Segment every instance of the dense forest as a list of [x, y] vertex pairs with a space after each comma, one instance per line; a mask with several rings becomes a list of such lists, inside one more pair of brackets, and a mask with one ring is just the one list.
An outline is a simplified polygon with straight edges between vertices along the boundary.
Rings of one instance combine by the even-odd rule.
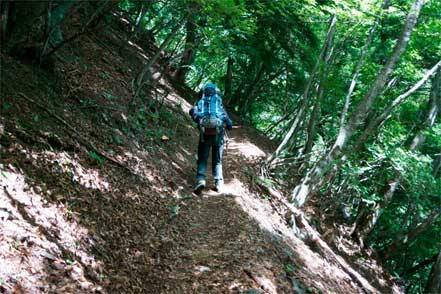
[[[317, 231], [321, 250], [341, 251], [340, 244], [351, 244], [352, 254], [346, 253], [349, 260], [375, 260], [402, 293], [441, 293], [441, 0], [187, 0], [13, 1], [1, 1], [1, 161], [2, 172], [27, 165], [15, 158], [20, 150], [11, 151], [13, 138], [40, 146], [41, 140], [22, 137], [42, 136], [43, 132], [29, 131], [46, 118], [54, 119], [53, 125], [61, 126], [85, 147], [89, 157], [103, 169], [103, 161], [118, 167], [122, 162], [111, 146], [126, 144], [126, 138], [143, 136], [147, 143], [160, 138], [155, 150], [165, 150], [184, 124], [190, 124], [185, 112], [176, 119], [184, 100], [175, 100], [170, 107], [179, 107], [164, 114], [162, 93], [177, 90], [189, 105], [197, 103], [196, 93], [207, 82], [216, 83], [223, 93], [223, 103], [237, 125], [246, 126], [268, 141], [266, 153], [251, 163], [233, 165], [231, 158], [225, 157], [224, 168], [235, 172], [225, 177], [246, 177], [263, 198], [280, 203], [273, 207], [293, 235], [303, 240], [313, 239]], [[115, 120], [120, 127], [110, 129], [110, 143], [99, 144], [83, 136], [85, 132], [73, 123], [68, 123], [69, 119], [88, 120], [101, 111], [108, 114], [104, 120]], [[0, 287], [4, 293], [26, 293], [6, 287], [12, 283], [0, 269]], [[294, 287], [291, 293], [340, 293], [308, 285], [304, 290]], [[86, 76], [85, 72], [95, 67], [93, 59], [106, 63], [109, 70]], [[246, 272], [263, 290], [236, 293], [283, 293], [266, 289], [254, 274]], [[30, 113], [25, 131], [17, 126], [16, 119], [25, 113]], [[85, 41], [98, 44], [104, 53], [94, 53], [81, 44]], [[101, 126], [91, 123], [89, 136], [100, 132]], [[372, 293], [361, 278], [355, 278], [365, 293]], [[184, 205], [174, 203], [171, 210], [175, 216]], [[44, 139], [62, 145], [64, 140], [54, 136]], [[23, 89], [33, 83], [37, 94], [33, 95]], [[124, 293], [123, 288], [109, 288], [101, 282], [111, 293]], [[130, 293], [151, 293], [145, 289], [130, 288]], [[97, 86], [94, 94], [85, 90], [85, 84]], [[3, 193], [9, 194], [5, 178], [1, 178]], [[116, 119], [111, 113], [116, 107], [122, 114]], [[218, 293], [214, 291], [193, 289], [194, 293]], [[24, 100], [34, 105], [26, 108], [19, 106]], [[79, 61], [79, 56], [91, 57], [88, 63]], [[380, 293], [395, 293], [387, 285]], [[293, 272], [291, 265], [282, 265], [287, 273]], [[170, 81], [169, 88], [163, 89], [163, 79]], [[145, 55], [141, 62], [131, 52]], [[193, 154], [189, 152], [188, 165], [192, 167]], [[94, 79], [106, 81], [98, 87]], [[49, 102], [58, 107], [50, 111]], [[162, 293], [180, 293], [169, 289]], [[32, 71], [37, 78], [26, 76]], [[45, 115], [34, 113], [39, 108]], [[40, 96], [53, 97], [41, 101]]]

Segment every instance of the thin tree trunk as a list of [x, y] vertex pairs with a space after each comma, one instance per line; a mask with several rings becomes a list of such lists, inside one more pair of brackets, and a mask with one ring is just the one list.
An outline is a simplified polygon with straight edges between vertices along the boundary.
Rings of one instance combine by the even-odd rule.
[[136, 79], [136, 88], [134, 96], [131, 102], [133, 104], [138, 96], [145, 82], [149, 80], [151, 76], [151, 68], [156, 62], [159, 58], [162, 52], [165, 48], [173, 39], [187, 17], [188, 14], [182, 18], [175, 26], [164, 41], [162, 43], [155, 53], [144, 68], [142, 70]]
[[225, 83], [225, 89], [224, 93], [225, 99], [224, 103], [228, 104], [231, 98], [232, 91], [233, 71], [233, 64], [234, 60], [233, 59], [230, 55], [228, 58], [227, 65], [227, 69]]
[[432, 174], [434, 177], [438, 176], [439, 172], [441, 169], [441, 153], [439, 154], [437, 154], [434, 160], [432, 172]]
[[428, 258], [422, 261], [418, 262], [419, 263], [415, 265], [405, 271], [405, 276], [408, 277], [409, 277], [416, 273], [423, 268], [427, 267], [429, 265], [435, 264], [439, 255], [439, 253], [434, 255], [430, 258]]
[[[441, 78], [441, 71], [438, 72], [433, 79], [428, 110], [426, 118], [422, 125], [424, 126], [414, 137], [409, 147], [409, 151], [416, 151], [421, 147], [425, 140], [424, 130], [427, 128], [431, 128], [434, 124], [439, 110], [439, 106], [441, 103], [441, 90], [439, 87], [441, 84], [440, 82]], [[398, 186], [401, 181], [401, 176], [399, 176], [389, 183], [389, 187], [388, 191], [384, 195], [384, 197], [382, 201], [376, 204], [375, 209], [373, 213], [366, 216], [368, 220], [367, 225], [361, 230], [357, 232], [361, 239], [366, 240], [373, 229], [382, 213], [383, 209], [389, 204]], [[404, 95], [400, 95], [400, 97]]]
[[320, 116], [321, 106], [321, 100], [323, 97], [323, 90], [321, 84], [319, 87], [319, 93], [317, 98], [314, 104], [309, 120], [306, 133], [307, 135], [307, 139], [300, 156], [301, 159], [303, 156], [303, 164], [299, 168], [300, 174], [307, 166], [310, 158], [310, 154], [312, 150], [315, 135], [316, 131], [316, 125], [317, 121]]
[[[383, 111], [380, 115], [370, 121], [370, 122], [363, 132], [359, 137], [355, 145], [356, 149], [372, 134], [374, 130], [378, 129], [379, 126], [387, 119], [394, 109], [398, 106], [414, 93], [433, 75], [437, 72], [440, 72], [439, 70], [441, 67], [441, 60], [428, 71], [426, 73], [414, 86], [404, 93], [399, 96], [390, 103]], [[432, 113], [429, 113], [428, 120], [433, 119], [433, 118], [438, 110], [432, 107], [432, 111], [437, 111]], [[438, 81], [440, 79], [438, 76]], [[435, 82], [437, 79], [434, 79]], [[439, 76], [439, 73], [437, 75]], [[440, 82], [437, 83], [440, 84]]]
[[184, 51], [182, 58], [180, 62], [178, 70], [176, 74], [176, 78], [178, 82], [184, 83], [190, 66], [192, 65], [195, 59], [196, 53], [196, 46], [197, 42], [196, 37], [196, 27], [195, 20], [193, 12], [189, 17], [189, 18], [186, 24], [186, 35]]
[[441, 293], [441, 251], [440, 251], [436, 260], [436, 261], [432, 267], [426, 286], [425, 291], [425, 293], [430, 294], [437, 293]]
[[[333, 168], [331, 172], [328, 174], [323, 182], [327, 183], [331, 177], [335, 176], [343, 165], [349, 158], [351, 154], [356, 153], [360, 149], [363, 144], [374, 131], [379, 129], [382, 124], [389, 118], [392, 111], [403, 102], [423, 85], [436, 71], [440, 70], [441, 66], [441, 60], [425, 74], [414, 86], [404, 93], [399, 96], [390, 103], [384, 110], [380, 115], [372, 119], [368, 125], [357, 139], [353, 146], [350, 150], [346, 150], [344, 154], [338, 162]], [[437, 170], [437, 160], [435, 159], [434, 167], [434, 171]], [[438, 170], [441, 166], [441, 154], [438, 164]], [[441, 108], [439, 105], [437, 109]]]
[[[346, 118], [349, 108], [352, 94], [353, 94], [359, 74], [369, 47], [372, 41], [377, 26], [382, 14], [379, 14], [375, 19], [374, 23], [369, 31], [368, 37], [361, 51], [360, 56], [355, 67], [353, 76], [346, 96], [345, 103], [340, 119], [340, 127], [345, 125]], [[381, 6], [382, 10], [386, 9], [389, 5], [390, 0], [384, 0]]]
[[307, 139], [302, 151], [302, 154], [299, 155], [299, 159], [303, 157], [303, 164], [299, 168], [299, 173], [301, 173], [306, 167], [310, 158], [310, 153], [312, 150], [315, 135], [316, 131], [316, 127], [317, 121], [320, 117], [322, 100], [324, 95], [324, 85], [323, 87], [325, 76], [327, 75], [328, 67], [329, 62], [333, 53], [333, 48], [329, 47], [332, 43], [332, 36], [330, 42], [329, 40], [329, 45], [325, 51], [325, 56], [322, 69], [319, 76], [317, 83], [317, 95], [309, 121], [306, 129]]
[[9, 19], [10, 10], [9, 12], [10, 4], [10, 3], [5, 1], [1, 1], [0, 4], [0, 39], [2, 43], [5, 42], [6, 38], [7, 33], [8, 35]]
[[[104, 14], [108, 12], [114, 7], [115, 3], [113, 3], [110, 1], [105, 3], [93, 13], [81, 30], [58, 44], [50, 51], [46, 54], [41, 56], [41, 64], [46, 58], [46, 60], [61, 48], [68, 43], [74, 40], [80, 36], [90, 32], [89, 27], [93, 27], [96, 30], [100, 28], [101, 27], [97, 27], [97, 25]], [[108, 7], [106, 7], [110, 4], [113, 4]]]
[[440, 210], [434, 210], [422, 223], [412, 226], [407, 233], [397, 235], [397, 237], [385, 248], [381, 251], [381, 256], [386, 260], [393, 256], [397, 252], [399, 248], [406, 244], [408, 244], [414, 239], [424, 232], [437, 221], [441, 214]]
[[400, 57], [404, 51], [410, 39], [414, 27], [416, 23], [421, 9], [424, 2], [423, 0], [415, 0], [409, 12], [405, 22], [404, 27], [400, 36], [396, 43], [394, 50], [367, 93], [357, 107], [346, 125], [340, 127], [339, 133], [334, 144], [327, 154], [323, 156], [307, 174], [299, 185], [295, 187], [292, 193], [292, 199], [298, 206], [302, 206], [309, 198], [311, 194], [318, 190], [324, 183], [322, 180], [324, 176], [335, 163], [336, 159], [341, 156], [343, 149], [356, 130], [359, 124], [363, 122], [369, 112], [374, 101], [382, 90], [393, 71]]
[[239, 100], [237, 105], [240, 107], [240, 112], [244, 115], [247, 111], [252, 99], [253, 99], [256, 88], [263, 76], [265, 71], [264, 63], [262, 62], [261, 62], [254, 78], [252, 82], [250, 83], [245, 91], [244, 95], [241, 96]]
[[270, 165], [280, 154], [290, 140], [293, 135], [295, 134], [299, 127], [300, 121], [304, 114], [308, 105], [309, 99], [310, 90], [320, 65], [324, 58], [327, 50], [330, 46], [333, 35], [335, 31], [335, 27], [337, 22], [337, 18], [335, 14], [331, 19], [326, 37], [320, 53], [314, 66], [312, 70], [303, 94], [301, 104], [294, 120], [292, 124], [290, 129], [282, 141], [279, 145], [274, 153], [269, 156], [266, 160], [266, 164]]
[[272, 124], [264, 131], [264, 135], [268, 136], [271, 132], [272, 131], [279, 125], [284, 121], [286, 121], [288, 118], [290, 113], [285, 113], [280, 119]]

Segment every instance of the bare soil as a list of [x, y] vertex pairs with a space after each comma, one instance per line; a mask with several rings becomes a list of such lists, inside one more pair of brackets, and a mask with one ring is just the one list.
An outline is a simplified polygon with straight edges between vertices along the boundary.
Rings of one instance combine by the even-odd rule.
[[[274, 208], [275, 203], [257, 187], [256, 176], [259, 161], [275, 147], [271, 142], [246, 125], [237, 125], [229, 134], [230, 140], [224, 155], [225, 192], [221, 194], [207, 189], [199, 197], [191, 193], [195, 173], [197, 140], [198, 132], [188, 117], [192, 92], [184, 87], [177, 91], [166, 76], [147, 89], [140, 105], [144, 108], [129, 116], [128, 107], [132, 93], [130, 83], [151, 51], [129, 44], [121, 50], [118, 27], [102, 33], [81, 38], [61, 50], [52, 71], [42, 70], [6, 56], [1, 55], [1, 92], [2, 114], [0, 120], [1, 149], [0, 202], [0, 293], [361, 293], [365, 292], [350, 276], [311, 243], [297, 238]], [[379, 276], [382, 272], [371, 270], [369, 280], [379, 293], [400, 293]]]

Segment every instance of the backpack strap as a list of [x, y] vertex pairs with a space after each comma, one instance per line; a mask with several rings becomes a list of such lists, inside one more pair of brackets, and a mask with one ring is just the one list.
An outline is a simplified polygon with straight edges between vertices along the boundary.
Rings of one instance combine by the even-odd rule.
[[215, 93], [216, 98], [215, 96], [215, 113], [217, 113], [218, 109], [218, 97], [220, 97], [216, 94]]
[[205, 110], [205, 104], [204, 106], [205, 102], [204, 104], [205, 98], [205, 94], [204, 93], [202, 97], [202, 101], [201, 105], [202, 103], [202, 108], [201, 113], [204, 114]]

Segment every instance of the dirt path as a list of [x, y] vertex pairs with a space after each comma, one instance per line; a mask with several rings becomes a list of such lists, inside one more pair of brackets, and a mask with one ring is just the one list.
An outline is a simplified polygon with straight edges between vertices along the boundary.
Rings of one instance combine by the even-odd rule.
[[[269, 201], [251, 192], [249, 188], [252, 183], [250, 175], [254, 162], [266, 154], [263, 148], [271, 147], [269, 142], [265, 145], [260, 136], [253, 131], [239, 126], [229, 133], [231, 139], [224, 158], [225, 180], [225, 191], [222, 195], [208, 189], [202, 195], [183, 198], [176, 205], [176, 214], [160, 232], [160, 249], [157, 256], [157, 267], [153, 279], [155, 283], [154, 290], [160, 293], [302, 293], [308, 291], [315, 293], [322, 291], [329, 293], [361, 293], [348, 276], [337, 267], [324, 261], [306, 245], [294, 237], [290, 229], [285, 226], [281, 218], [272, 209]], [[301, 285], [315, 285], [309, 290]], [[256, 142], [261, 143], [259, 148]]]
[[[255, 187], [256, 162], [275, 146], [250, 128], [241, 125], [229, 133], [231, 140], [224, 154], [225, 194], [209, 192], [197, 197], [191, 195], [195, 169], [195, 144], [197, 132], [187, 115], [190, 106], [165, 79], [154, 91], [148, 111], [140, 114], [136, 122], [128, 120], [127, 116], [112, 106], [125, 104], [131, 90], [99, 74], [104, 71], [129, 82], [132, 78], [128, 71], [123, 75], [115, 71], [115, 63], [127, 68], [124, 58], [116, 59], [111, 53], [104, 51], [112, 66], [91, 56], [103, 56], [103, 49], [89, 38], [78, 45], [86, 51], [95, 53], [85, 56], [79, 52], [82, 62], [94, 65], [87, 69], [76, 64], [58, 64], [57, 79], [50, 79], [10, 58], [2, 56], [2, 63], [8, 70], [2, 73], [4, 79], [13, 82], [2, 90], [8, 110], [0, 118], [0, 293], [249, 293], [363, 293], [349, 276], [317, 249], [313, 241], [307, 244], [294, 236], [281, 217], [275, 213], [270, 198]], [[18, 88], [47, 109], [63, 117], [85, 139], [80, 139], [47, 112], [16, 95]], [[96, 148], [119, 161], [125, 168], [104, 160], [81, 142], [94, 142]], [[118, 94], [119, 100], [110, 100], [91, 94], [103, 90]], [[76, 82], [80, 84], [83, 93], [72, 92]], [[36, 82], [23, 86], [23, 80]], [[109, 106], [95, 108], [89, 105]]]
[[231, 141], [225, 153], [224, 166], [226, 177], [225, 193], [219, 194], [207, 189], [199, 196], [193, 196], [179, 202], [179, 212], [161, 232], [162, 244], [158, 259], [159, 265], [157, 291], [163, 293], [238, 293], [242, 291], [246, 293], [264, 293], [263, 287], [267, 293], [289, 293], [292, 288], [289, 280], [285, 276], [284, 263], [275, 251], [271, 235], [267, 232], [249, 215], [244, 210], [245, 201], [241, 198], [248, 192], [241, 181], [244, 165], [251, 164], [252, 156], [265, 154], [256, 145], [242, 141], [243, 137], [239, 140], [241, 130], [237, 129], [229, 133]]

